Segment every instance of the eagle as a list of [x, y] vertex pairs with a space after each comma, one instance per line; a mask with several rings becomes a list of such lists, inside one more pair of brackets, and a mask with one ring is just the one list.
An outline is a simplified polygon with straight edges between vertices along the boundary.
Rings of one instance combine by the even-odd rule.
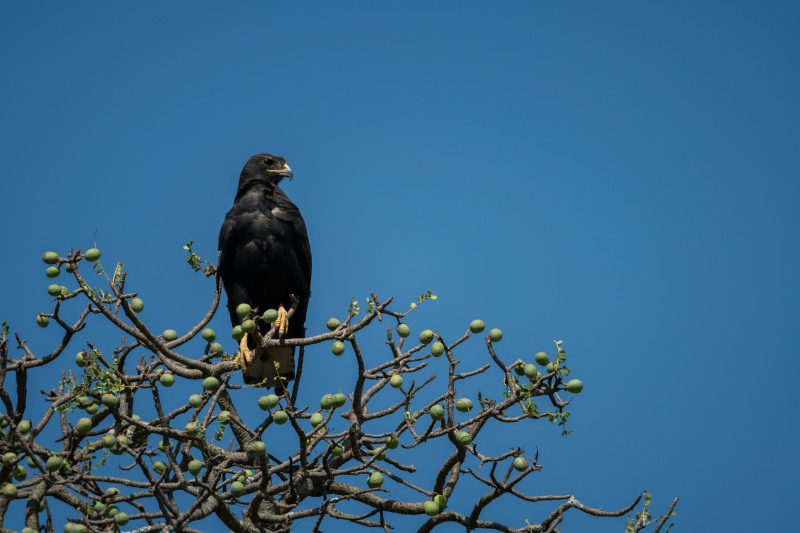
[[[227, 305], [233, 327], [240, 324], [243, 319], [238, 316], [236, 309], [242, 303], [248, 304], [259, 313], [272, 309], [278, 310], [278, 318], [275, 322], [280, 338], [303, 338], [305, 334], [305, 323], [310, 295], [312, 260], [310, 246], [305, 223], [298, 208], [278, 185], [285, 178], [292, 179], [293, 173], [284, 157], [263, 153], [252, 156], [241, 171], [234, 203], [224, 219], [219, 236], [218, 272], [227, 296]], [[294, 379], [294, 347], [280, 346], [262, 349], [251, 335], [246, 334], [241, 340], [237, 357], [241, 362], [245, 382], [249, 384], [262, 383], [267, 387], [284, 388], [287, 381]], [[265, 334], [272, 325], [263, 320], [257, 320], [259, 333]], [[291, 319], [287, 316], [293, 297], [299, 300]]]

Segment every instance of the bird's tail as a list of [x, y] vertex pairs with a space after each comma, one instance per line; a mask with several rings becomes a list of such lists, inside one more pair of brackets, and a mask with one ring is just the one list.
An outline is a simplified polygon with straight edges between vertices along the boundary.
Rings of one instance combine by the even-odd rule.
[[295, 372], [294, 359], [294, 346], [279, 346], [264, 349], [259, 347], [254, 350], [252, 362], [243, 371], [244, 381], [249, 384], [259, 383], [265, 380], [265, 386], [279, 389], [286, 386], [289, 381], [294, 379]]

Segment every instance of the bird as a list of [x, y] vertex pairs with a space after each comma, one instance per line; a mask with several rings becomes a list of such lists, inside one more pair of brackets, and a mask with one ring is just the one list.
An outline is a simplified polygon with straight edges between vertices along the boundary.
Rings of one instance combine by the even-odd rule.
[[[278, 318], [275, 322], [281, 339], [305, 337], [305, 323], [311, 291], [312, 256], [305, 222], [298, 208], [278, 185], [284, 178], [292, 180], [293, 171], [283, 157], [266, 153], [251, 156], [241, 171], [234, 201], [221, 226], [218, 244], [218, 270], [227, 298], [227, 305], [233, 327], [243, 321], [236, 311], [239, 304], [247, 304], [259, 313], [272, 309], [278, 310]], [[264, 349], [257, 345], [252, 335], [246, 333], [240, 342], [237, 358], [241, 362], [244, 380], [248, 384], [262, 384], [266, 387], [285, 388], [288, 381], [294, 380], [294, 346], [278, 346]], [[263, 336], [272, 326], [264, 320], [257, 320], [258, 329]], [[287, 316], [293, 297], [298, 300], [292, 318]]]

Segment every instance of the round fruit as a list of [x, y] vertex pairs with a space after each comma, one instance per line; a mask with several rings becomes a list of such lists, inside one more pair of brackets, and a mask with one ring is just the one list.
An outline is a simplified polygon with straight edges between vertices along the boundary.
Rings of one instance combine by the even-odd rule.
[[161, 440], [159, 440], [157, 447], [160, 451], [165, 452], [167, 447], [171, 446], [171, 444], [169, 441], [165, 446], [163, 439]]
[[230, 412], [226, 410], [224, 410], [220, 412], [218, 416], [218, 420], [221, 424], [225, 425], [229, 423], [230, 417]]
[[42, 259], [46, 264], [55, 264], [58, 260], [59, 258], [57, 253], [56, 252], [48, 251], [43, 254]]
[[430, 343], [434, 338], [434, 334], [432, 330], [423, 330], [419, 335], [419, 340], [422, 344], [426, 345]]
[[333, 395], [331, 394], [325, 394], [320, 400], [320, 404], [321, 408], [326, 409], [331, 409], [333, 406]]
[[399, 446], [399, 441], [398, 437], [394, 435], [391, 435], [386, 438], [385, 443], [388, 449], [395, 449]]
[[272, 414], [273, 420], [275, 423], [281, 425], [286, 423], [289, 419], [288, 414], [282, 410], [278, 410]]
[[330, 330], [328, 331], [333, 331], [337, 329], [341, 324], [340, 320], [336, 318], [331, 318], [327, 320], [326, 327]]
[[438, 506], [440, 511], [443, 511], [447, 506], [447, 499], [445, 496], [436, 494], [438, 495], [434, 496], [433, 500], [437, 505]]
[[18, 490], [16, 486], [10, 483], [6, 483], [3, 487], [2, 491], [3, 495], [10, 499], [14, 498], [18, 495]]
[[457, 438], [458, 442], [462, 444], [463, 445], [467, 445], [472, 442], [472, 437], [469, 432], [464, 431], [462, 431], [458, 433]]
[[49, 324], [49, 318], [40, 314], [36, 316], [36, 321], [37, 325], [42, 328], [46, 328]]
[[120, 444], [127, 445], [125, 446], [129, 445], [129, 440], [126, 434], [121, 434], [116, 437], [116, 441]]
[[232, 496], [236, 497], [240, 497], [244, 494], [245, 488], [244, 484], [238, 481], [235, 481], [231, 483], [230, 489]]
[[12, 463], [17, 459], [17, 455], [12, 452], [8, 452], [4, 454], [3, 453], [2, 460], [3, 465], [8, 466]]
[[262, 441], [253, 441], [248, 444], [248, 451], [255, 453], [260, 455], [266, 453], [266, 444]]
[[433, 501], [425, 501], [423, 504], [423, 509], [426, 515], [430, 516], [434, 516], [439, 514], [440, 510], [438, 505]]
[[131, 300], [130, 305], [131, 309], [135, 312], [138, 313], [142, 312], [144, 308], [144, 304], [143, 300], [137, 297]]
[[118, 512], [114, 517], [114, 519], [117, 525], [123, 525], [127, 524], [129, 520], [129, 516], [126, 513], [122, 512]]
[[336, 457], [341, 456], [344, 450], [341, 446], [335, 446], [335, 447], [331, 449], [331, 455], [332, 455]]
[[379, 472], [372, 472], [367, 480], [367, 484], [369, 488], [378, 488], [382, 486], [384, 480], [383, 475]]
[[77, 366], [80, 367], [85, 367], [86, 365], [84, 354], [83, 352], [78, 352], [75, 357], [75, 361]]
[[197, 394], [192, 394], [189, 398], [188, 402], [191, 407], [196, 408], [200, 407], [202, 404], [203, 399], [201, 395]]
[[101, 403], [107, 407], [111, 408], [115, 408], [119, 406], [119, 401], [117, 397], [111, 394], [103, 394], [101, 397]]
[[179, 337], [176, 331], [171, 329], [166, 329], [162, 334], [163, 337], [165, 341], [170, 342], [175, 340]]
[[109, 434], [104, 435], [101, 439], [101, 444], [104, 448], [109, 449], [113, 447], [116, 443], [116, 440], [114, 435], [109, 433]]
[[552, 373], [557, 371], [558, 369], [558, 364], [555, 362], [551, 362], [546, 365], [546, 369], [548, 373]]
[[536, 379], [538, 374], [539, 374], [538, 370], [534, 364], [527, 364], [524, 368], [524, 372], [525, 376], [529, 378], [530, 380], [534, 380]]
[[467, 412], [471, 411], [473, 407], [473, 403], [470, 399], [466, 398], [462, 398], [457, 400], [455, 406], [458, 411], [463, 412]]
[[502, 338], [502, 332], [501, 330], [497, 328], [493, 328], [489, 333], [489, 337], [492, 342], [499, 342]]
[[32, 468], [36, 468], [37, 466], [36, 462], [30, 457], [29, 456], [26, 460], [28, 466]]
[[99, 410], [99, 405], [97, 404], [92, 403], [83, 409], [87, 412], [86, 413], [91, 415], [96, 414]]
[[566, 383], [566, 389], [567, 391], [575, 394], [580, 393], [583, 389], [583, 384], [581, 380], [577, 379], [573, 379]]
[[175, 379], [173, 374], [166, 372], [159, 377], [159, 382], [166, 387], [171, 387], [174, 383]]
[[114, 487], [110, 487], [105, 490], [106, 495], [112, 495], [110, 496], [118, 495], [120, 492], [118, 488]]
[[433, 405], [429, 411], [431, 418], [436, 421], [440, 421], [444, 419], [445, 415], [445, 409], [440, 405]]
[[244, 317], [250, 315], [251, 311], [251, 307], [250, 305], [246, 303], [242, 303], [237, 306], [235, 312], [236, 310], [236, 314], [240, 317]]
[[60, 271], [59, 267], [55, 266], [51, 266], [46, 269], [45, 273], [47, 277], [52, 278], [53, 278], [57, 277], [60, 273]]
[[431, 346], [431, 352], [434, 357], [438, 357], [442, 355], [445, 351], [445, 349], [444, 344], [438, 341], [435, 341]]
[[196, 477], [200, 473], [204, 465], [201, 461], [197, 460], [193, 460], [189, 462], [188, 467], [189, 472]]
[[54, 472], [58, 470], [62, 467], [63, 463], [63, 458], [59, 456], [53, 455], [49, 456], [46, 462], [46, 469], [50, 472]]
[[86, 435], [91, 431], [93, 427], [93, 423], [91, 419], [86, 417], [79, 419], [76, 425], [76, 429], [80, 435]]
[[406, 338], [410, 335], [411, 331], [409, 326], [408, 325], [403, 323], [399, 323], [396, 328], [396, 331], [401, 338]]
[[155, 472], [159, 474], [163, 474], [166, 470], [166, 464], [161, 461], [157, 461], [155, 462], [154, 462], [152, 467]]
[[268, 395], [262, 396], [258, 398], [258, 404], [261, 409], [266, 411], [277, 405], [279, 401], [279, 397], [273, 393]]
[[71, 263], [67, 263], [64, 268], [65, 268], [66, 272], [71, 273], [73, 272], [73, 267]]
[[345, 346], [343, 342], [339, 341], [335, 341], [332, 345], [332, 353], [337, 356], [339, 356], [343, 354], [345, 350]]
[[333, 405], [336, 407], [342, 407], [346, 402], [346, 397], [344, 393], [339, 392], [333, 395]]
[[277, 320], [278, 320], [278, 312], [274, 309], [268, 309], [261, 315], [261, 319], [268, 324], [271, 324]]
[[101, 256], [101, 251], [96, 248], [90, 248], [84, 253], [84, 257], [90, 262], [94, 262], [98, 260]]
[[549, 358], [545, 352], [540, 351], [535, 354], [534, 358], [537, 364], [543, 366], [547, 365], [550, 361]]
[[214, 341], [216, 337], [216, 335], [213, 329], [209, 328], [206, 328], [202, 330], [201, 335], [203, 339], [210, 343]]
[[399, 374], [395, 374], [390, 377], [389, 384], [394, 388], [398, 388], [402, 386], [403, 380], [402, 376]]
[[28, 433], [30, 431], [31, 427], [31, 422], [28, 420], [21, 420], [17, 426], [17, 429], [19, 433], [24, 435]]
[[203, 389], [209, 391], [214, 391], [218, 389], [220, 385], [218, 378], [213, 376], [209, 376], [203, 380], [202, 385]]
[[566, 359], [566, 351], [562, 349], [559, 349], [557, 355], [557, 361], [560, 362], [564, 362]]
[[313, 427], [317, 427], [318, 426], [323, 422], [324, 418], [322, 414], [318, 412], [316, 412], [312, 414], [310, 418], [310, 422]]
[[251, 319], [247, 319], [242, 322], [241, 327], [242, 331], [246, 333], [252, 333], [255, 331], [256, 327], [255, 322]]
[[17, 464], [19, 465], [15, 465], [12, 471], [12, 474], [15, 480], [20, 481], [24, 481], [27, 477], [27, 472], [26, 468], [22, 465]]
[[523, 471], [527, 469], [528, 467], [528, 462], [526, 458], [521, 456], [514, 458], [513, 463], [512, 463], [514, 468], [519, 471]]
[[524, 363], [517, 363], [513, 368], [515, 373], [520, 376], [525, 374], [525, 368], [526, 364]]
[[110, 518], [112, 518], [121, 511], [114, 505], [111, 505], [106, 508], [105, 515]]
[[61, 285], [55, 284], [51, 284], [47, 286], [47, 291], [50, 296], [57, 296], [61, 295]]
[[211, 344], [209, 351], [210, 354], [215, 356], [219, 356], [223, 354], [223, 346], [219, 343], [214, 342], [216, 343]]
[[469, 328], [472, 333], [481, 333], [485, 328], [485, 322], [479, 319], [475, 319], [477, 320], [474, 320], [470, 323]]
[[238, 341], [242, 339], [243, 338], [245, 333], [240, 325], [237, 325], [232, 328], [231, 336]]
[[185, 426], [185, 431], [189, 437], [194, 437], [199, 434], [201, 430], [201, 425], [194, 421], [190, 421]]

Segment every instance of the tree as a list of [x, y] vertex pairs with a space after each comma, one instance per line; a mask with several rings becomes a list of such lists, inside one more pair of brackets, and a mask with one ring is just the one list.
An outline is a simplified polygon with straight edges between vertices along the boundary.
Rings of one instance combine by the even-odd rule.
[[[320, 530], [337, 521], [388, 530], [403, 515], [416, 515], [415, 527], [426, 532], [451, 521], [470, 529], [529, 532], [554, 531], [573, 511], [600, 517], [628, 516], [627, 531], [639, 531], [651, 525], [659, 532], [673, 513], [677, 497], [662, 516], [651, 516], [649, 494], [643, 492], [621, 510], [606, 511], [585, 505], [570, 495], [527, 495], [525, 480], [541, 469], [538, 452], [514, 446], [501, 451], [483, 449], [480, 433], [492, 426], [554, 422], [567, 434], [569, 397], [582, 391], [582, 381], [571, 378], [562, 341], [556, 341], [552, 357], [541, 351], [533, 361], [504, 361], [496, 349], [503, 332], [494, 328], [483, 337], [484, 323], [475, 319], [459, 339], [447, 339], [429, 329], [418, 333], [416, 341], [404, 319], [419, 305], [436, 298], [429, 290], [404, 312], [392, 310], [393, 299], [369, 295], [364, 313], [353, 299], [345, 317], [327, 321], [329, 332], [302, 339], [278, 340], [274, 330], [256, 340], [266, 347], [283, 342], [300, 346], [296, 378], [286, 389], [254, 399], [258, 386], [241, 385], [236, 354], [227, 353], [207, 326], [217, 309], [221, 294], [218, 278], [208, 312], [184, 335], [168, 329], [159, 335], [145, 324], [144, 302], [128, 288], [122, 262], [108, 275], [100, 264], [100, 251], [70, 250], [64, 258], [51, 251], [44, 254], [48, 277], [56, 278], [63, 268], [76, 284], [74, 290], [54, 283], [47, 288], [54, 301], [52, 310], [35, 317], [41, 327], [55, 326], [64, 330], [59, 343], [48, 355], [35, 354], [17, 333], [13, 358], [10, 331], [5, 322], [0, 340], [0, 396], [5, 412], [0, 420], [0, 450], [2, 454], [0, 518], [5, 526], [15, 506], [24, 507], [24, 531], [114, 531], [134, 520], [138, 531], [196, 531], [198, 522], [239, 532], [287, 531], [293, 523], [303, 530]], [[48, 407], [33, 421], [28, 413], [30, 383], [47, 381], [48, 366], [65, 355], [76, 335], [98, 318], [122, 333], [122, 340], [110, 355], [88, 340], [75, 357], [76, 370], [63, 373], [56, 387], [44, 392]], [[309, 399], [316, 391], [301, 392], [304, 350], [329, 346], [333, 356], [354, 358], [357, 370], [351, 392], [323, 391], [318, 407]], [[535, 524], [510, 516], [507, 525], [483, 518], [485, 508], [503, 496], [549, 507], [545, 519]], [[447, 508], [466, 478], [485, 487], [483, 495], [467, 507]], [[485, 363], [469, 369], [455, 357], [476, 335], [486, 349]], [[192, 252], [191, 242], [185, 246], [191, 268], [215, 279], [215, 267]], [[413, 463], [423, 455], [440, 457], [436, 471], [418, 472]], [[178, 398], [165, 392], [178, 380], [196, 389], [189, 398]], [[471, 398], [462, 394], [465, 383], [480, 379], [490, 388]], [[251, 310], [246, 319], [274, 321], [273, 310]], [[383, 328], [381, 346], [367, 348], [361, 340]], [[94, 275], [106, 279], [108, 289], [93, 286]]]

